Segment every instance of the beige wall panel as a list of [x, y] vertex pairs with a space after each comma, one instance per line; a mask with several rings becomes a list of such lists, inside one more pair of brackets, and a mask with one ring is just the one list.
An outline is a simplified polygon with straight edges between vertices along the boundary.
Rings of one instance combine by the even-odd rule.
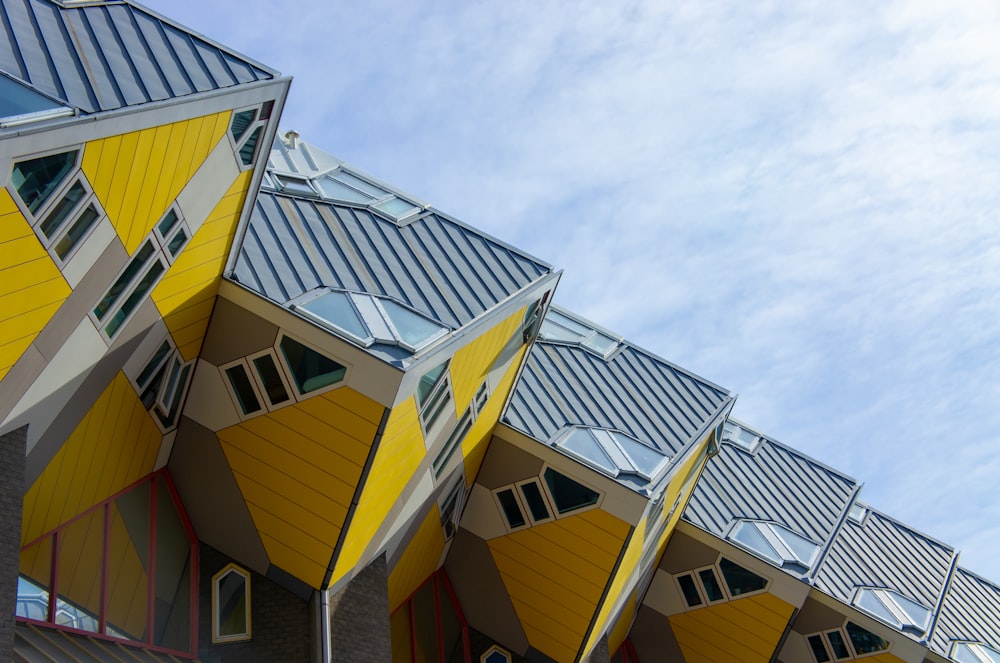
[[684, 659], [682, 652], [676, 640], [668, 619], [643, 605], [639, 610], [634, 623], [628, 635], [641, 661], [665, 661], [673, 663], [683, 663]]
[[154, 471], [161, 469], [167, 465], [177, 433], [176, 429], [167, 434], [163, 437], [154, 467]]
[[491, 442], [476, 481], [489, 491], [514, 482], [538, 476], [543, 466], [543, 461], [537, 457], [495, 436]]
[[[667, 616], [683, 612], [687, 609], [672, 575], [665, 572], [661, 569], [657, 569], [647, 591], [643, 604], [663, 615]], [[669, 548], [664, 557], [669, 556], [670, 552]]]
[[218, 366], [270, 347], [274, 344], [279, 328], [274, 324], [254, 314], [224, 298], [218, 296], [200, 356], [204, 360]]
[[[0, 391], [0, 422], [4, 421], [7, 416], [24, 393], [48, 364], [48, 360], [40, 354], [35, 346], [31, 345], [25, 351], [15, 364], [3, 378], [3, 387]], [[9, 431], [8, 426], [0, 424], [0, 435]]]
[[177, 197], [177, 203], [191, 230], [192, 236], [196, 233], [221, 200], [240, 172], [234, 152], [228, 139], [223, 138], [213, 149]]
[[97, 264], [103, 254], [111, 243], [117, 239], [117, 233], [107, 217], [102, 217], [96, 227], [79, 247], [76, 252], [64, 266], [62, 270], [63, 275], [72, 288], [76, 288], [85, 277], [91, 268]]
[[467, 529], [481, 539], [488, 540], [507, 533], [498, 508], [491, 492], [477, 482], [471, 489], [461, 521], [462, 527]]
[[779, 663], [796, 663], [813, 661], [814, 660], [808, 644], [804, 636], [790, 630], [778, 658]]
[[674, 574], [700, 567], [713, 564], [719, 555], [719, 551], [693, 538], [682, 531], [683, 525], [679, 525], [673, 535], [659, 567], [669, 574]]
[[[420, 523], [413, 517], [419, 513], [423, 513], [435, 490], [434, 481], [430, 471], [426, 470], [418, 474], [419, 478], [414, 486], [412, 479], [408, 488], [409, 494], [401, 497], [400, 501], [403, 505], [398, 514], [394, 518], [392, 526], [387, 530], [377, 543], [376, 550], [386, 546], [387, 559], [390, 563], [390, 571], [395, 562], [395, 550], [390, 550], [387, 546], [392, 539], [407, 531], [416, 529]], [[404, 549], [408, 542], [409, 536], [405, 539], [400, 547]], [[398, 540], [395, 545], [399, 545]]]
[[216, 366], [201, 360], [197, 360], [191, 386], [183, 411], [184, 416], [191, 419], [210, 430], [217, 431], [240, 423], [240, 418], [221, 373]]
[[842, 612], [813, 599], [809, 599], [804, 603], [793, 624], [794, 631], [805, 634], [837, 628], [843, 624], [845, 616]]

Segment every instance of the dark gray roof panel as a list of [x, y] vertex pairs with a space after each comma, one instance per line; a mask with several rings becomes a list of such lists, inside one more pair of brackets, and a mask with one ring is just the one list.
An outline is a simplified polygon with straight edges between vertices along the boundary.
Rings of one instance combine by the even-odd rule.
[[456, 330], [550, 271], [551, 267], [443, 215], [432, 211], [403, 226], [364, 209], [320, 200], [293, 197], [261, 190], [233, 273], [236, 280], [269, 299], [282, 304], [314, 288], [324, 286], [393, 297]]
[[277, 73], [190, 32], [143, 8], [126, 2], [110, 2], [64, 9], [51, 0], [0, 0], [0, 70], [86, 113], [111, 110], [273, 78]]
[[939, 613], [939, 617], [931, 639], [931, 647], [940, 654], [947, 656], [953, 641], [965, 641], [980, 642], [1000, 651], [1000, 586], [960, 567], [955, 571], [943, 604]]
[[850, 605], [857, 587], [872, 587], [894, 589], [932, 609], [936, 607], [943, 591], [955, 554], [954, 549], [934, 540], [883, 514], [870, 509], [860, 524], [848, 519], [839, 531], [814, 580], [817, 588]]
[[708, 463], [685, 512], [685, 519], [723, 539], [736, 519], [750, 519], [777, 522], [811, 539], [822, 546], [830, 539], [857, 485], [854, 480], [786, 446], [764, 437], [757, 451], [751, 454], [727, 443], [722, 444], [718, 455]]
[[667, 455], [676, 455], [729, 399], [728, 392], [627, 343], [607, 360], [579, 346], [538, 339], [532, 348], [503, 418], [507, 424], [542, 442], [547, 442], [564, 427], [573, 425], [617, 429], [652, 445]]

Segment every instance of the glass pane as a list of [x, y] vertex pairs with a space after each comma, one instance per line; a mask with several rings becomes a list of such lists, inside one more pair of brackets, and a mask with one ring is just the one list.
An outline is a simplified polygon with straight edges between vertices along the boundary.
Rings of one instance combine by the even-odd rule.
[[108, 336], [113, 336], [128, 317], [140, 304], [165, 270], [163, 263], [159, 260], [155, 260], [146, 273], [135, 286], [135, 288], [122, 304], [119, 309], [106, 324], [105, 329]]
[[346, 293], [340, 292], [328, 292], [296, 307], [307, 311], [353, 336], [363, 341], [371, 336], [367, 328], [363, 323]]
[[149, 508], [150, 482], [144, 482], [110, 503], [109, 567], [107, 620], [109, 633], [119, 637], [139, 641], [145, 641], [148, 617], [149, 587], [149, 529], [150, 513]]
[[457, 611], [457, 606], [452, 603], [451, 598], [444, 584], [444, 580], [438, 575], [439, 607], [439, 615], [441, 627], [444, 659], [445, 663], [464, 663], [464, 643], [462, 627]]
[[818, 546], [807, 539], [783, 527], [776, 525], [771, 525], [772, 530], [789, 549], [800, 563], [808, 568], [814, 556], [818, 549]]
[[374, 198], [380, 198], [388, 193], [388, 192], [381, 188], [371, 184], [349, 173], [343, 171], [339, 171], [331, 175], [334, 179], [353, 187], [369, 195]]
[[234, 113], [231, 125], [231, 134], [235, 142], [239, 140], [254, 121], [256, 117], [256, 109], [251, 109]]
[[263, 355], [252, 360], [264, 386], [266, 395], [272, 405], [277, 405], [289, 400], [289, 396], [286, 390], [278, 369], [271, 355]]
[[100, 617], [104, 528], [104, 508], [97, 508], [59, 532], [58, 579], [55, 624], [93, 632], [98, 632]]
[[829, 631], [827, 634], [833, 653], [834, 659], [841, 660], [850, 659], [850, 654], [846, 644], [840, 631]]
[[153, 255], [154, 250], [151, 242], [146, 242], [139, 250], [94, 310], [94, 315], [101, 321], [110, 308], [122, 294], [144, 265], [147, 260]]
[[140, 373], [136, 380], [140, 388], [143, 388], [152, 376], [166, 355], [170, 350], [170, 346], [168, 342], [164, 341], [154, 354]]
[[56, 188], [63, 182], [75, 163], [77, 155], [77, 151], [72, 151], [24, 161], [16, 164], [13, 169], [11, 181], [22, 200], [32, 214], [36, 213], [48, 199]]
[[308, 180], [277, 175], [275, 177], [283, 191], [291, 193], [315, 196], [315, 192], [309, 184]]
[[808, 639], [809, 644], [817, 663], [825, 663], [831, 660], [828, 652], [821, 636], [817, 634], [809, 636]]
[[443, 330], [441, 326], [390, 300], [379, 300], [393, 326], [403, 342], [412, 347], [418, 348]]
[[544, 320], [541, 330], [541, 334], [544, 338], [554, 340], [560, 340], [570, 342], [578, 342], [593, 330], [569, 318], [554, 310], [550, 310]]
[[588, 429], [582, 428], [576, 428], [558, 444], [560, 446], [604, 469], [613, 476], [617, 476], [620, 469], [610, 458]]
[[547, 468], [544, 475], [546, 483], [557, 510], [561, 515], [597, 503], [599, 496], [597, 492], [557, 472], [551, 468]]
[[583, 342], [584, 346], [594, 350], [603, 356], [615, 347], [619, 342], [615, 339], [607, 336], [598, 332]]
[[731, 533], [729, 538], [740, 543], [761, 555], [779, 566], [783, 564], [783, 560], [758, 530], [756, 524], [751, 522], [742, 522], [737, 525]]
[[426, 399], [433, 389], [447, 366], [447, 361], [426, 372], [420, 379], [416, 391], [416, 398], [418, 405], [422, 407]]
[[903, 596], [896, 592], [889, 592], [892, 598], [908, 617], [911, 624], [921, 629], [925, 629], [930, 612], [927, 608]]
[[5, 76], [0, 75], [0, 118], [9, 118], [21, 115], [64, 108], [59, 104], [52, 101], [28, 87]]
[[439, 663], [439, 653], [437, 631], [437, 611], [435, 606], [434, 583], [429, 582], [416, 592], [412, 600], [412, 607], [414, 634], [416, 642], [415, 661], [419, 663]]
[[282, 338], [280, 346], [286, 362], [301, 394], [305, 394], [342, 381], [346, 372], [346, 368], [338, 363], [305, 346], [291, 338], [286, 336]]
[[52, 550], [53, 540], [50, 536], [21, 551], [16, 604], [16, 616], [43, 621], [47, 620], [52, 558]]
[[994, 663], [1000, 663], [1000, 652], [997, 651], [985, 645], [979, 645], [978, 648], [981, 653], [985, 655], [988, 659]]
[[181, 516], [174, 503], [163, 477], [156, 480], [156, 517], [155, 596], [153, 644], [181, 651], [187, 651], [190, 647], [191, 603], [191, 541]]
[[515, 496], [511, 489], [505, 489], [497, 492], [497, 497], [509, 526], [512, 530], [524, 526], [526, 521]]
[[374, 206], [397, 219], [404, 217], [418, 210], [419, 208], [405, 200], [395, 197]]
[[160, 233], [163, 237], [167, 237], [169, 233], [179, 221], [179, 218], [174, 209], [170, 209], [157, 226]]
[[615, 433], [611, 433], [622, 449], [639, 471], [647, 477], [652, 477], [660, 464], [666, 457], [664, 455], [640, 442], [625, 435]]
[[188, 236], [184, 228], [180, 228], [174, 235], [167, 244], [167, 251], [171, 257], [175, 257], [186, 243], [188, 239]]
[[80, 241], [97, 220], [100, 216], [92, 203], [84, 210], [70, 228], [55, 245], [54, 249], [58, 257], [63, 261], [67, 257], [72, 250]]
[[859, 591], [854, 603], [859, 607], [891, 625], [900, 626], [899, 622], [889, 609], [885, 606], [872, 590], [868, 589], [863, 589]]
[[390, 616], [392, 655], [392, 663], [412, 663], [412, 647], [410, 625], [410, 603], [406, 602]]
[[318, 180], [317, 184], [325, 197], [335, 200], [364, 204], [367, 204], [373, 197], [361, 192], [334, 179], [328, 177]]
[[950, 656], [951, 659], [959, 663], [982, 663], [981, 659], [978, 657], [969, 645], [963, 643], [955, 646]]
[[721, 600], [725, 598], [717, 579], [713, 570], [709, 569], [702, 569], [698, 574], [706, 593], [709, 602]]
[[551, 516], [546, 503], [539, 486], [536, 482], [531, 482], [520, 485], [520, 489], [533, 519], [537, 522], [549, 519]]
[[47, 238], [52, 238], [55, 232], [64, 222], [70, 213], [83, 198], [86, 192], [81, 182], [77, 179], [71, 186], [64, 196], [59, 200], [46, 217], [39, 227], [43, 233]]
[[218, 586], [217, 601], [219, 637], [236, 637], [246, 635], [248, 626], [247, 621], [247, 578], [234, 570], [230, 571], [217, 580]]
[[857, 655], [881, 651], [888, 649], [889, 643], [882, 638], [851, 622], [847, 622], [846, 629], [849, 638]]
[[678, 582], [681, 588], [682, 592], [689, 607], [694, 607], [702, 604], [702, 600], [698, 591], [695, 585], [693, 577], [689, 574], [685, 574], [677, 577]]
[[744, 594], [761, 590], [765, 588], [767, 584], [767, 580], [723, 557], [720, 561], [719, 566], [731, 596], [735, 597]]
[[262, 133], [264, 127], [257, 127], [239, 150], [239, 155], [242, 163], [247, 166], [251, 165], [254, 159], [256, 147]]
[[244, 414], [248, 414], [258, 411], [261, 407], [248, 375], [245, 368], [242, 364], [238, 364], [224, 370], [228, 378], [242, 410]]

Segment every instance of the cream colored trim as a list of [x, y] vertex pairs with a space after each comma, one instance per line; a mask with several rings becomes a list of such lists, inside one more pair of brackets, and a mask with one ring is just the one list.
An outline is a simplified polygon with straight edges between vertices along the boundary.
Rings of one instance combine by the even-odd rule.
[[217, 367], [202, 360], [198, 360], [183, 414], [209, 430], [216, 431], [238, 424], [241, 420], [238, 408], [231, 400], [229, 387], [225, 383], [225, 379]]
[[498, 506], [491, 491], [476, 482], [470, 491], [461, 521], [461, 527], [482, 539], [487, 540], [506, 535], [507, 530]]
[[[251, 573], [234, 563], [230, 563], [212, 577], [211, 593], [212, 597], [212, 643], [219, 643], [233, 642], [250, 640], [252, 636], [251, 583]], [[243, 633], [223, 636], [219, 634], [220, 629], [219, 616], [218, 593], [219, 581], [229, 573], [234, 573], [244, 578], [245, 582], [245, 617], [247, 630]]]

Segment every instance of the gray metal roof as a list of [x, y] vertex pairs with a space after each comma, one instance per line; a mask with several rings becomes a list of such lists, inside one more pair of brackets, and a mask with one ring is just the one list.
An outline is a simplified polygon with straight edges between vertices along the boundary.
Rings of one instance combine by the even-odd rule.
[[848, 519], [838, 532], [827, 556], [823, 561], [814, 579], [815, 587], [850, 605], [857, 587], [873, 587], [893, 589], [933, 610], [938, 604], [955, 557], [955, 550], [951, 547], [934, 540], [879, 512], [870, 509], [861, 524]]
[[606, 360], [581, 346], [538, 339], [533, 346], [502, 419], [507, 424], [542, 442], [547, 442], [565, 426], [577, 425], [620, 430], [672, 456], [682, 449], [703, 426], [731, 400], [726, 390], [681, 369], [645, 351], [625, 343]]
[[857, 485], [854, 480], [791, 448], [763, 437], [760, 445], [753, 454], [728, 443], [722, 443], [719, 454], [710, 461], [698, 483], [684, 515], [685, 519], [721, 538], [726, 536], [734, 519], [752, 519], [778, 522], [822, 545], [830, 539]]
[[932, 649], [943, 655], [947, 655], [953, 641], [964, 641], [981, 642], [1000, 651], [1000, 586], [960, 567], [958, 567], [953, 575], [930, 642]]
[[232, 274], [238, 282], [281, 305], [313, 288], [324, 286], [392, 297], [456, 330], [551, 270], [550, 266], [442, 214], [430, 210], [403, 226], [363, 208], [316, 199], [295, 197], [263, 190], [256, 199], [248, 228]]
[[0, 0], [0, 70], [31, 85], [36, 89], [87, 113], [111, 110], [208, 91], [275, 77], [278, 73], [183, 28], [144, 8], [125, 2], [109, 2], [66, 8], [51, 0]]

